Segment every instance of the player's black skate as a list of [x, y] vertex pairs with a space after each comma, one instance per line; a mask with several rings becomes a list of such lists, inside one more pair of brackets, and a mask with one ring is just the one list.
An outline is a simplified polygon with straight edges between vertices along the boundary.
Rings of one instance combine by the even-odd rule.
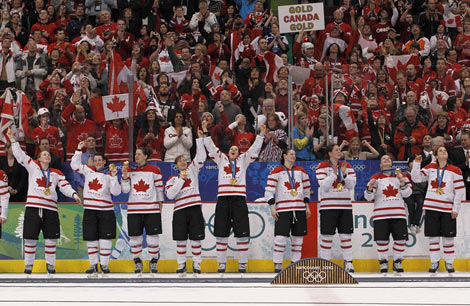
[[446, 262], [446, 269], [449, 274], [451, 274], [455, 272], [455, 270], [452, 263], [450, 263]]
[[398, 259], [393, 262], [393, 271], [398, 274], [400, 274], [404, 272], [404, 270], [402, 266], [402, 260], [400, 259]]
[[100, 269], [102, 274], [109, 274], [110, 272], [110, 270], [108, 266], [106, 265], [100, 265]]
[[152, 274], [156, 274], [158, 272], [157, 267], [158, 259], [156, 258], [152, 258], [149, 263], [149, 270]]
[[196, 274], [200, 274], [201, 272], [201, 270], [200, 263], [193, 263], [193, 273]]
[[33, 266], [34, 265], [26, 265], [25, 268], [24, 273], [28, 275], [31, 275], [32, 274]]
[[344, 264], [344, 270], [349, 273], [354, 273], [355, 271], [354, 272], [354, 267], [352, 263], [352, 261], [346, 261], [345, 259]]
[[384, 274], [388, 273], [388, 260], [384, 259], [379, 261], [380, 265], [380, 273], [384, 273]]
[[141, 274], [142, 272], [143, 265], [142, 264], [142, 260], [140, 258], [136, 258], [134, 259], [135, 265], [135, 271], [133, 271], [137, 274]]
[[439, 268], [439, 261], [437, 262], [431, 263], [431, 268], [430, 266], [429, 272], [433, 274], [436, 274]]
[[92, 277], [97, 277], [98, 273], [98, 265], [96, 264], [94, 265], [90, 265], [90, 266], [86, 271], [87, 277], [91, 278]]

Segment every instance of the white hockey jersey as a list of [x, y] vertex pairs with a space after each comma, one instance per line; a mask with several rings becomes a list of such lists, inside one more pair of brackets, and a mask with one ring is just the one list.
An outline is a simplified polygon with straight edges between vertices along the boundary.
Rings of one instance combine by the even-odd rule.
[[8, 190], [8, 177], [4, 171], [0, 169], [0, 217], [2, 217], [6, 219], [8, 215], [8, 206], [9, 202], [10, 194]]
[[198, 178], [200, 169], [202, 168], [207, 157], [203, 139], [201, 138], [196, 139], [197, 149], [196, 155], [193, 161], [189, 165], [186, 170], [187, 172], [187, 177], [185, 181], [177, 175], [171, 176], [166, 183], [165, 190], [167, 197], [171, 200], [175, 199], [174, 211], [181, 209], [197, 205], [201, 205], [202, 203], [200, 196]]
[[[289, 169], [289, 175], [288, 174], [284, 166], [279, 166], [274, 169], [271, 172], [268, 176], [265, 193], [265, 199], [268, 201], [275, 196], [276, 206], [276, 210], [280, 212], [301, 210], [306, 211], [306, 205], [304, 202], [304, 198], [310, 198], [310, 180], [307, 172], [302, 167], [296, 166], [293, 167], [294, 173], [293, 179], [295, 183], [293, 187], [288, 176], [292, 175], [291, 169]], [[292, 190], [295, 190], [295, 195], [292, 195]]]
[[83, 175], [85, 178], [83, 194], [83, 205], [85, 209], [100, 210], [112, 210], [114, 209], [111, 195], [118, 196], [121, 192], [121, 187], [116, 176], [111, 176], [110, 173], [106, 174], [105, 173], [96, 171], [96, 167], [81, 164], [82, 151], [76, 151], [71, 161], [71, 168]]
[[18, 162], [25, 167], [29, 174], [27, 202], [25, 207], [34, 207], [57, 211], [58, 211], [57, 202], [57, 197], [56, 186], [66, 197], [72, 197], [75, 191], [70, 185], [61, 171], [56, 169], [50, 168], [49, 181], [48, 187], [50, 192], [47, 196], [44, 192], [46, 188], [47, 176], [47, 171], [45, 171], [46, 177], [44, 176], [39, 162], [32, 159], [22, 151], [18, 142], [14, 142], [12, 145], [13, 154]]
[[382, 173], [378, 173], [373, 175], [371, 179], [376, 179], [376, 183], [372, 186], [372, 192], [370, 192], [366, 189], [364, 192], [365, 199], [369, 201], [374, 201], [374, 205], [373, 220], [400, 218], [407, 219], [407, 217], [404, 198], [409, 197], [412, 193], [411, 183], [409, 181], [407, 177], [404, 177], [406, 184], [402, 189], [399, 179], [393, 174], [389, 176]]
[[[449, 213], [453, 211], [458, 213], [460, 209], [462, 200], [465, 198], [465, 188], [463, 178], [461, 171], [458, 167], [451, 165], [446, 165], [441, 185], [443, 193], [441, 194], [438, 193], [438, 180], [437, 173], [438, 165], [436, 162], [432, 162], [422, 169], [420, 167], [420, 163], [416, 162], [413, 162], [413, 168], [410, 174], [414, 183], [428, 182], [428, 186], [424, 202], [423, 209]], [[439, 172], [442, 173], [442, 168]]]
[[[316, 171], [316, 175], [319, 186], [319, 193], [321, 198], [319, 210], [328, 209], [352, 209], [351, 191], [354, 191], [356, 180], [356, 175], [354, 170], [350, 164], [346, 162], [347, 166], [346, 174], [347, 174], [346, 178], [340, 182], [343, 186], [341, 190], [337, 189], [339, 184], [338, 177], [333, 171], [334, 171], [329, 161], [323, 161], [318, 164]], [[338, 164], [339, 168], [345, 162], [339, 162]]]
[[129, 193], [128, 206], [128, 214], [160, 213], [160, 207], [159, 203], [163, 201], [163, 188], [162, 177], [160, 169], [157, 165], [146, 164], [142, 167], [139, 167], [132, 171], [128, 166], [128, 180], [121, 180], [121, 188], [123, 193]]
[[208, 151], [209, 157], [215, 161], [218, 167], [218, 197], [225, 196], [242, 196], [246, 197], [246, 170], [251, 163], [255, 161], [261, 148], [264, 138], [263, 136], [257, 135], [255, 141], [248, 151], [240, 155], [236, 160], [235, 177], [237, 181], [234, 185], [231, 184], [232, 174], [232, 168], [228, 156], [220, 151], [215, 145], [210, 137], [204, 137], [204, 144]]

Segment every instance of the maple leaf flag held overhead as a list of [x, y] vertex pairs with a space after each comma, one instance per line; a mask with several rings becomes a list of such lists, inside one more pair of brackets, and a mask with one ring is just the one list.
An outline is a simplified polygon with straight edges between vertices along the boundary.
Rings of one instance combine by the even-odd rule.
[[109, 94], [118, 94], [121, 92], [127, 92], [127, 84], [128, 78], [131, 74], [130, 70], [125, 65], [119, 55], [114, 51], [113, 51], [110, 62], [109, 67]]
[[118, 95], [112, 95], [95, 98], [91, 98], [90, 102], [94, 120], [98, 122], [102, 122], [121, 118], [125, 118], [129, 116], [128, 98], [128, 94], [120, 94]]
[[399, 71], [406, 71], [406, 67], [411, 64], [416, 65], [414, 66], [420, 65], [420, 61], [418, 56], [414, 55], [398, 55], [396, 56], [387, 56], [385, 59], [385, 66], [391, 79], [396, 82], [396, 73]]

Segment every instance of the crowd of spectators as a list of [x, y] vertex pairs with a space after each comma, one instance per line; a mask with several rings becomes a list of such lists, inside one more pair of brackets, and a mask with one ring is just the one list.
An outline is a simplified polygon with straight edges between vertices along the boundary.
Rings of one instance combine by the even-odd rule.
[[[465, 1], [344, 0], [336, 5], [331, 22], [321, 31], [280, 34], [278, 17], [273, 13], [270, 1], [244, 0], [71, 0], [2, 0], [1, 4], [0, 27], [0, 93], [4, 103], [8, 87], [23, 91], [31, 103], [30, 126], [22, 142], [32, 157], [45, 148], [54, 154], [56, 160], [68, 163], [80, 141], [85, 141], [89, 157], [102, 150], [112, 162], [129, 161], [129, 118], [101, 122], [92, 111], [92, 99], [112, 94], [112, 68], [114, 61], [122, 61], [134, 77], [134, 95], [141, 97], [140, 113], [133, 121], [134, 147], [143, 146], [153, 151], [150, 161], [173, 161], [179, 154], [189, 160], [194, 154], [195, 135], [202, 121], [207, 121], [213, 142], [224, 152], [236, 144], [242, 153], [250, 147], [261, 124], [268, 126], [259, 161], [280, 161], [282, 149], [293, 145], [299, 160], [325, 159], [327, 139], [340, 145], [345, 159], [376, 159], [387, 153], [395, 160], [407, 160], [411, 154], [420, 154], [426, 135], [444, 137], [446, 146], [459, 148], [461, 133], [470, 126], [470, 15], [470, 4]], [[302, 83], [293, 84], [293, 144], [288, 143], [288, 76], [296, 72], [295, 66], [310, 69], [310, 76]], [[353, 138], [347, 136], [345, 123], [325, 108], [327, 96], [333, 97], [334, 103], [349, 106], [358, 132]], [[334, 94], [327, 95], [325, 81], [333, 84]], [[6, 146], [4, 164], [12, 164]], [[333, 129], [326, 127], [332, 118], [335, 125]], [[411, 55], [398, 60], [391, 59], [398, 55]]]

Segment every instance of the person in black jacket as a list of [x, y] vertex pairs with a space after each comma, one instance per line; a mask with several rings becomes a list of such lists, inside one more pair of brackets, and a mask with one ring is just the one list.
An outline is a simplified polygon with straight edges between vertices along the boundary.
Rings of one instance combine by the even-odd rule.
[[468, 201], [470, 198], [470, 168], [469, 164], [470, 160], [470, 130], [465, 130], [461, 136], [461, 141], [462, 147], [457, 149], [453, 150], [450, 155], [450, 163], [456, 166], [461, 170], [465, 185], [466, 193], [466, 200]]
[[26, 170], [23, 166], [18, 163], [13, 155], [10, 142], [5, 143], [6, 156], [0, 158], [0, 169], [6, 173], [8, 177], [8, 188], [10, 195], [10, 202], [25, 202], [28, 186], [28, 174]]

